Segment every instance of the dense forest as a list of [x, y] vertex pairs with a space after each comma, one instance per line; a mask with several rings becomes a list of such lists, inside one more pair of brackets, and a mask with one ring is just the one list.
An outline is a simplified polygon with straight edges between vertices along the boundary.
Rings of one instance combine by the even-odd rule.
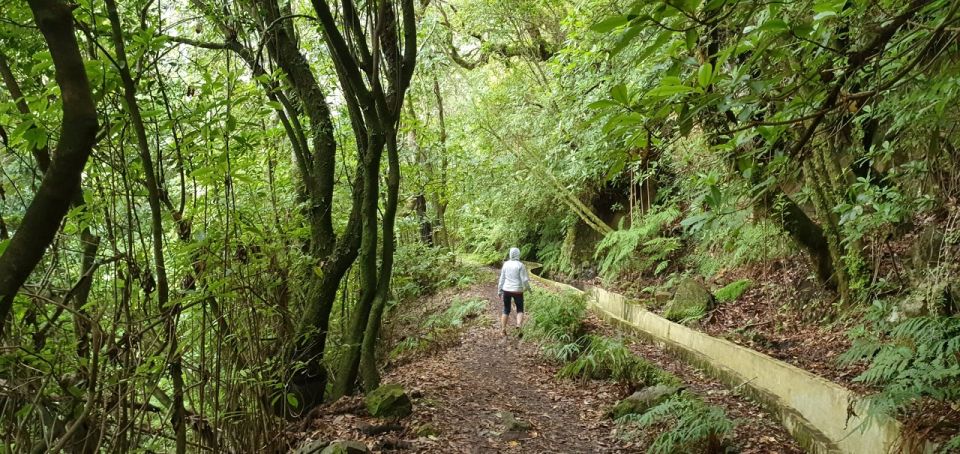
[[[766, 352], [870, 395], [872, 413], [894, 415], [923, 434], [935, 434], [945, 450], [960, 449], [960, 100], [960, 2], [952, 0], [804, 0], [773, 2], [730, 0], [340, 0], [102, 0], [0, 0], [0, 452], [283, 452], [296, 446], [288, 428], [340, 398], [375, 391], [393, 364], [386, 326], [409, 303], [476, 277], [476, 269], [500, 263], [513, 245], [552, 279], [616, 289], [670, 319]], [[823, 342], [783, 351], [791, 332]], [[704, 304], [676, 305], [677, 294], [706, 293]]]

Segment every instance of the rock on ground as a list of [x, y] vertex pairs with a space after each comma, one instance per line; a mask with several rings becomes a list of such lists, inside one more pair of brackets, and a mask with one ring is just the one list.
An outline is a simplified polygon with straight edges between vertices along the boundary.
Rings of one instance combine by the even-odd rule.
[[705, 286], [700, 282], [692, 278], [687, 278], [680, 282], [674, 294], [673, 298], [664, 310], [664, 317], [673, 321], [679, 321], [691, 317], [704, 314], [712, 308], [715, 301], [713, 296]]
[[643, 414], [651, 408], [665, 401], [680, 391], [680, 387], [659, 384], [645, 388], [631, 395], [617, 403], [610, 411], [610, 416], [614, 419], [618, 419], [629, 414]]
[[381, 386], [368, 394], [364, 400], [366, 407], [370, 414], [377, 417], [390, 418], [402, 418], [408, 416], [412, 411], [412, 402], [400, 385], [396, 384], [387, 384]]

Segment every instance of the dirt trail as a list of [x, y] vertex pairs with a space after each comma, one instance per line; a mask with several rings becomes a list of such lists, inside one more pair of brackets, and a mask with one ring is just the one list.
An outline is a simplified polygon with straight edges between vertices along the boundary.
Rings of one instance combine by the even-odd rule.
[[[630, 447], [614, 438], [612, 422], [604, 419], [602, 412], [616, 401], [617, 390], [612, 385], [591, 383], [589, 387], [553, 378], [556, 370], [539, 358], [535, 345], [518, 340], [514, 328], [506, 338], [500, 334], [495, 322], [501, 310], [500, 303], [495, 300], [495, 285], [491, 283], [475, 287], [461, 296], [476, 296], [484, 298], [489, 302], [487, 311], [480, 323], [464, 332], [459, 345], [433, 356], [402, 367], [386, 377], [386, 381], [398, 382], [423, 393], [415, 418], [430, 422], [441, 430], [436, 440], [426, 440], [422, 447], [427, 450], [439, 452], [623, 452]], [[530, 430], [505, 430], [503, 412], [509, 412], [517, 419], [531, 424]]]
[[[520, 340], [514, 327], [505, 338], [496, 325], [502, 307], [497, 299], [493, 276], [484, 273], [484, 282], [455, 293], [451, 290], [421, 301], [414, 311], [414, 326], [422, 321], [425, 313], [444, 310], [454, 298], [482, 298], [488, 302], [484, 315], [472, 322], [448, 348], [442, 348], [391, 369], [383, 378], [383, 383], [400, 383], [413, 398], [415, 412], [391, 432], [374, 435], [364, 434], [362, 430], [384, 423], [368, 416], [333, 410], [339, 407], [358, 407], [361, 398], [354, 397], [321, 411], [306, 423], [300, 434], [290, 434], [298, 439], [360, 439], [377, 452], [390, 452], [398, 447], [403, 452], [468, 453], [514, 452], [533, 453], [576, 453], [641, 452], [650, 439], [628, 441], [617, 435], [616, 424], [603, 413], [629, 392], [614, 384], [595, 380], [584, 383], [555, 378], [558, 366], [544, 360], [534, 342]], [[756, 405], [729, 392], [721, 385], [673, 359], [654, 346], [641, 343], [628, 334], [627, 342], [635, 351], [661, 367], [678, 374], [688, 386], [712, 404], [721, 406], [738, 423], [733, 435], [734, 444], [741, 453], [801, 453], [787, 433]], [[616, 331], [592, 315], [585, 321], [591, 331], [616, 336]], [[530, 426], [509, 430], [505, 423], [510, 416]], [[436, 429], [436, 435], [426, 437], [421, 430], [425, 425]]]

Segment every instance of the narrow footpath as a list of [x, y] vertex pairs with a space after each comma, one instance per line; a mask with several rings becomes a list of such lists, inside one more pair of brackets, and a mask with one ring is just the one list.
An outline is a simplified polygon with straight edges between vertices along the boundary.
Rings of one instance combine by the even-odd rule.
[[[423, 446], [431, 451], [475, 453], [502, 452], [623, 452], [630, 445], [616, 439], [613, 432], [615, 424], [604, 416], [604, 411], [617, 402], [617, 390], [615, 385], [597, 382], [582, 383], [554, 378], [557, 368], [540, 358], [537, 348], [533, 343], [520, 340], [514, 327], [506, 337], [500, 334], [496, 321], [503, 307], [496, 299], [496, 285], [492, 282], [476, 286], [461, 295], [482, 297], [489, 302], [488, 311], [478, 324], [462, 333], [460, 344], [441, 353], [398, 369], [385, 378], [385, 382], [397, 382], [409, 389], [420, 390], [424, 395], [414, 416], [433, 423], [439, 430], [440, 436]], [[511, 423], [511, 417], [519, 422]]]
[[[458, 340], [451, 345], [392, 368], [383, 376], [383, 383], [400, 383], [413, 398], [414, 411], [390, 432], [370, 434], [368, 429], [384, 423], [364, 415], [364, 411], [341, 410], [359, 407], [360, 398], [337, 403], [308, 419], [300, 434], [310, 439], [349, 439], [362, 441], [375, 452], [490, 453], [496, 452], [565, 453], [643, 452], [650, 437], [624, 437], [605, 412], [630, 392], [617, 384], [594, 380], [583, 382], [555, 378], [559, 367], [541, 357], [536, 343], [522, 340], [514, 327], [506, 337], [500, 334], [497, 323], [502, 304], [497, 300], [493, 271], [485, 271], [482, 282], [458, 292], [442, 292], [423, 304], [447, 304], [454, 298], [482, 298], [487, 301], [487, 310], [462, 331]], [[801, 453], [787, 433], [755, 404], [731, 393], [693, 369], [678, 365], [652, 345], [645, 345], [641, 353], [660, 367], [679, 373], [690, 389], [703, 394], [710, 403], [721, 406], [738, 425], [734, 433], [734, 445], [740, 453]], [[616, 335], [610, 327], [592, 315], [585, 321], [592, 331]], [[638, 341], [627, 335], [626, 340], [636, 350]], [[424, 434], [423, 427], [431, 427], [431, 433]]]

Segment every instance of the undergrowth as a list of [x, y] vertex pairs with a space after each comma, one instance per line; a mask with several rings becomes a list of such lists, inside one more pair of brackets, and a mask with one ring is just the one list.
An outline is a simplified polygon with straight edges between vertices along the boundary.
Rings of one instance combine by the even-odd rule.
[[555, 343], [570, 343], [579, 337], [583, 329], [583, 320], [586, 314], [586, 301], [583, 296], [571, 292], [561, 293], [554, 293], [534, 288], [527, 299], [527, 312], [534, 315], [524, 329], [524, 333], [531, 338], [542, 341], [546, 344]]
[[793, 252], [790, 240], [782, 230], [768, 221], [760, 219], [752, 219], [752, 210], [738, 210], [723, 216], [713, 217], [711, 222], [692, 227], [688, 230], [696, 240], [694, 248], [683, 260], [687, 265], [705, 277], [714, 276], [723, 271], [733, 269], [747, 265], [764, 263], [777, 258], [786, 256]]
[[460, 262], [452, 251], [440, 248], [433, 248], [420, 243], [400, 244], [395, 254], [395, 264], [391, 285], [397, 301], [402, 301], [433, 293], [441, 289], [449, 287], [464, 288], [475, 283], [479, 280], [478, 267]]
[[681, 241], [679, 237], [669, 236], [661, 236], [662, 230], [677, 219], [680, 213], [676, 207], [665, 207], [658, 211], [652, 211], [635, 220], [633, 224], [625, 230], [621, 224], [620, 229], [607, 234], [597, 245], [595, 258], [599, 259], [599, 274], [605, 279], [614, 279], [628, 269], [643, 272], [649, 272], [655, 275], [665, 270], [669, 265], [672, 254], [681, 248]]
[[726, 415], [722, 408], [707, 404], [695, 396], [686, 392], [682, 392], [640, 414], [627, 414], [616, 421], [623, 426], [632, 426], [636, 429], [628, 432], [634, 436], [639, 436], [650, 432], [647, 429], [655, 425], [664, 425], [670, 429], [662, 432], [652, 441], [647, 450], [648, 454], [665, 454], [701, 452], [711, 454], [725, 452], [735, 424]]
[[[525, 329], [528, 337], [540, 341], [543, 354], [550, 359], [563, 364], [557, 374], [561, 378], [580, 380], [609, 380], [628, 385], [633, 389], [660, 384], [678, 386], [683, 384], [678, 378], [630, 351], [621, 340], [594, 334], [583, 334], [583, 321], [586, 309], [584, 297], [572, 293], [558, 294], [535, 290], [530, 299], [530, 313], [535, 314], [533, 320]], [[617, 421], [624, 425], [632, 425], [639, 429], [662, 424], [670, 428], [657, 436], [648, 449], [649, 453], [707, 452], [711, 454], [723, 452], [734, 426], [721, 408], [707, 404], [689, 393], [682, 392], [640, 415], [627, 415]], [[650, 431], [634, 431], [645, 433]]]
[[[842, 364], [869, 362], [869, 368], [854, 380], [879, 387], [882, 391], [867, 398], [869, 405], [864, 424], [872, 424], [880, 415], [895, 416], [927, 399], [945, 402], [953, 406], [960, 404], [960, 316], [941, 316], [937, 315], [917, 316], [889, 326], [880, 316], [886, 312], [879, 304], [870, 315], [881, 329], [860, 327], [851, 332], [855, 338], [852, 347], [839, 358]], [[954, 435], [945, 449], [960, 448], [960, 435]]]
[[586, 303], [583, 296], [572, 293], [553, 293], [536, 290], [530, 299], [530, 313], [535, 314], [531, 323], [524, 329], [527, 337], [541, 341], [541, 352], [548, 358], [563, 364], [557, 375], [562, 378], [586, 380], [591, 379], [611, 380], [634, 386], [646, 386], [657, 383], [679, 383], [678, 379], [631, 352], [621, 341], [598, 335], [583, 333], [583, 321], [586, 311]]
[[487, 304], [485, 300], [481, 298], [455, 299], [447, 309], [440, 313], [429, 316], [423, 324], [424, 331], [406, 337], [398, 343], [391, 351], [389, 356], [392, 361], [396, 361], [404, 357], [412, 356], [435, 347], [441, 346], [456, 338], [457, 332], [466, 322], [475, 318], [482, 314]]
[[[562, 347], [564, 351], [576, 352], [576, 355], [566, 355], [566, 363], [558, 373], [558, 377], [584, 380], [591, 379], [610, 380], [631, 385], [636, 388], [661, 383], [679, 384], [679, 380], [671, 374], [660, 369], [641, 357], [634, 354], [620, 340], [592, 334], [588, 334], [573, 342]], [[559, 355], [555, 356], [560, 359]]]

